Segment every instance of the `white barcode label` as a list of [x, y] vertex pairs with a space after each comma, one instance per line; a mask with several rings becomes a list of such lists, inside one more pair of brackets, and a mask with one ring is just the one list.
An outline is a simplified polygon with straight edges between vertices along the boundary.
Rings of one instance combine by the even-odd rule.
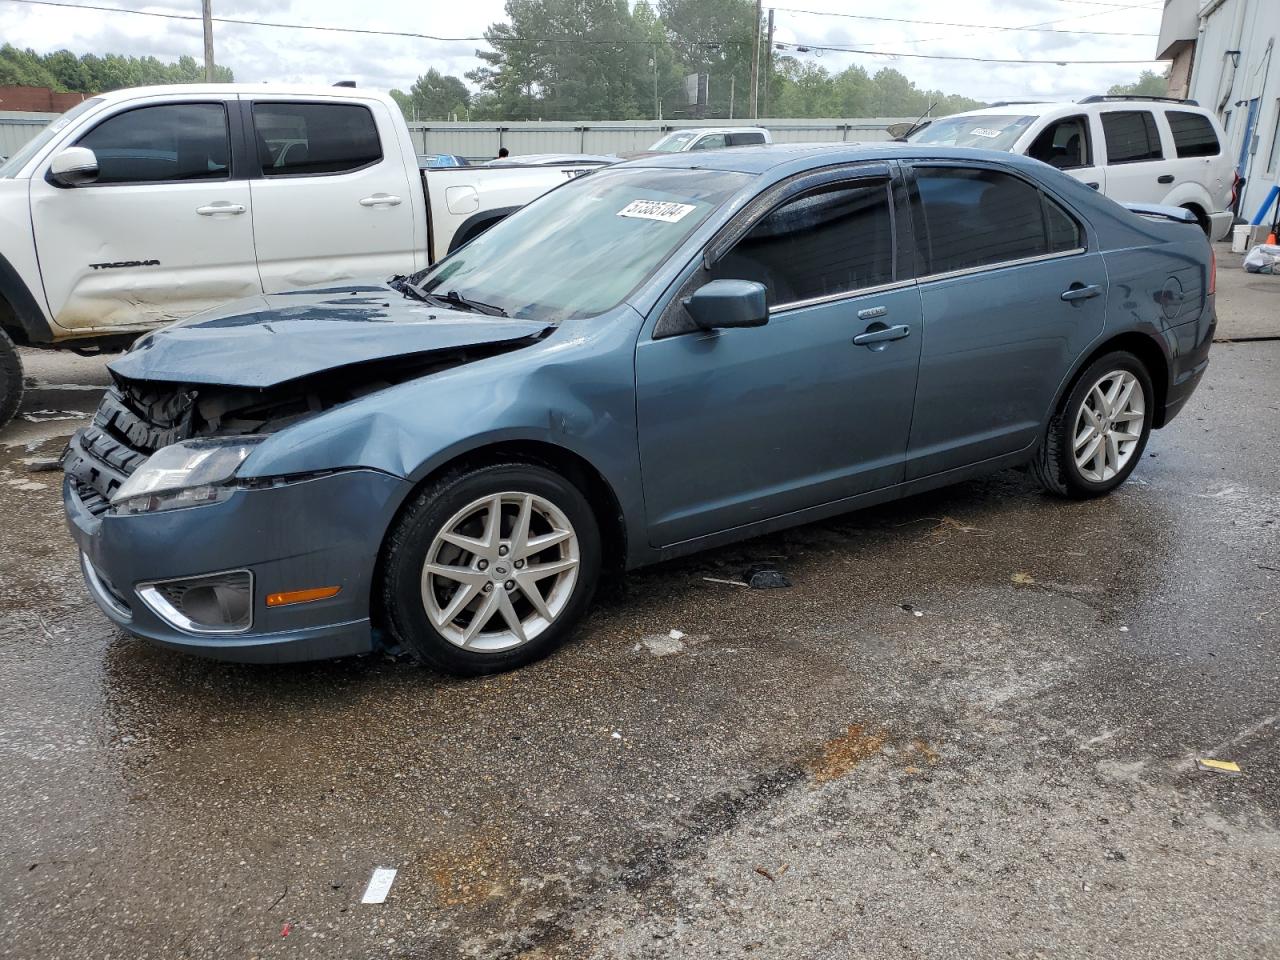
[[616, 214], [623, 217], [670, 222], [677, 222], [695, 209], [694, 205], [675, 202], [644, 200], [634, 200]]

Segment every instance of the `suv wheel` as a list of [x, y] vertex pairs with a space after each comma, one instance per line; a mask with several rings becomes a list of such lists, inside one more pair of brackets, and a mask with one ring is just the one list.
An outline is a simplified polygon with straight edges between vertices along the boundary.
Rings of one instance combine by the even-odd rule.
[[388, 544], [384, 566], [383, 603], [393, 633], [417, 659], [454, 675], [478, 675], [513, 669], [544, 657], [565, 641], [589, 605], [599, 574], [601, 555], [598, 527], [590, 507], [579, 488], [549, 469], [529, 464], [504, 464], [448, 476], [421, 492], [397, 523]]
[[1042, 446], [1033, 466], [1044, 488], [1059, 495], [1078, 498], [1106, 495], [1125, 481], [1138, 463], [1150, 435], [1155, 396], [1149, 374], [1141, 361], [1131, 353], [1119, 351], [1103, 356], [1082, 372], [1051, 420]]
[[23, 369], [21, 359], [12, 340], [4, 330], [0, 328], [0, 427], [6, 425], [17, 412], [24, 392]]

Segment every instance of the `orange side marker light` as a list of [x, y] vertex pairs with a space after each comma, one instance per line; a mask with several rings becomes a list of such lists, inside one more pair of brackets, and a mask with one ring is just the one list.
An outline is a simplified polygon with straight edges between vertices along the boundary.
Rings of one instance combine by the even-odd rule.
[[328, 586], [268, 594], [265, 604], [269, 607], [275, 607], [303, 603], [332, 598], [340, 592], [340, 586]]

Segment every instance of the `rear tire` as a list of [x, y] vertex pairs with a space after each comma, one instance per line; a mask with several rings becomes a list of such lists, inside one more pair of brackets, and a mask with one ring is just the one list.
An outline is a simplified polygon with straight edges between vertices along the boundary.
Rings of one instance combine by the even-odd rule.
[[1049, 422], [1043, 442], [1033, 462], [1033, 470], [1046, 490], [1060, 496], [1078, 499], [1105, 496], [1125, 481], [1139, 462], [1150, 435], [1155, 409], [1155, 395], [1150, 376], [1143, 362], [1128, 351], [1115, 351], [1101, 357], [1080, 373]]
[[20, 405], [24, 390], [24, 377], [22, 361], [12, 340], [4, 330], [0, 329], [0, 428], [4, 427], [15, 415]]
[[577, 486], [545, 467], [521, 463], [507, 463], [447, 475], [421, 492], [395, 524], [383, 557], [382, 602], [392, 633], [416, 659], [453, 675], [472, 676], [511, 670], [545, 657], [568, 638], [591, 602], [601, 567], [600, 535], [592, 509]]

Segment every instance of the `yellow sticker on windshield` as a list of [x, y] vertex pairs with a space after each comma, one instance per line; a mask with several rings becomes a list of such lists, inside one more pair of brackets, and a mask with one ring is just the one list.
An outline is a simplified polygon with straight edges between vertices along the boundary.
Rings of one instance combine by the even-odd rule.
[[616, 214], [623, 217], [670, 222], [677, 222], [695, 209], [694, 205], [675, 202], [646, 200], [634, 200]]

